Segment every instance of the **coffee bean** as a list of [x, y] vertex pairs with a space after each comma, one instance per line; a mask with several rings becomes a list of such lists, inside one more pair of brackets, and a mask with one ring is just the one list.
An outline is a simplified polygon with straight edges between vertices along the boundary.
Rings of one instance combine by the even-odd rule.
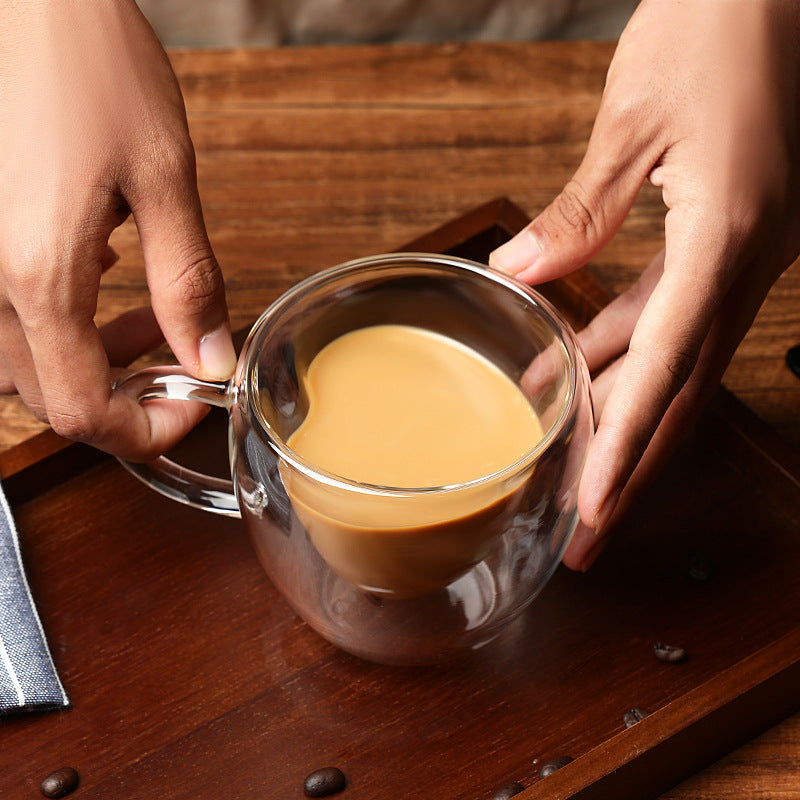
[[653, 649], [656, 658], [661, 661], [675, 663], [686, 659], [686, 652], [684, 648], [666, 644], [663, 642], [659, 641], [654, 644]]
[[492, 800], [508, 800], [523, 791], [525, 787], [517, 781], [512, 781], [504, 784], [497, 789], [492, 798]]
[[68, 767], [64, 767], [47, 776], [41, 783], [41, 791], [44, 796], [48, 798], [63, 798], [72, 792], [78, 787], [79, 781], [79, 774], [74, 768]]
[[687, 562], [687, 575], [693, 580], [699, 582], [704, 582], [710, 579], [712, 572], [711, 566], [705, 555], [701, 552], [694, 552], [689, 555]]
[[573, 759], [569, 756], [561, 756], [550, 760], [543, 764], [539, 771], [539, 778], [545, 778], [573, 761]]
[[304, 781], [304, 788], [305, 794], [309, 797], [323, 797], [340, 792], [346, 787], [346, 778], [343, 772], [337, 767], [324, 767], [309, 774]]
[[638, 708], [633, 708], [623, 714], [623, 722], [628, 729], [649, 715], [648, 712]]
[[786, 364], [797, 377], [800, 377], [800, 345], [796, 345], [788, 350], [786, 354]]

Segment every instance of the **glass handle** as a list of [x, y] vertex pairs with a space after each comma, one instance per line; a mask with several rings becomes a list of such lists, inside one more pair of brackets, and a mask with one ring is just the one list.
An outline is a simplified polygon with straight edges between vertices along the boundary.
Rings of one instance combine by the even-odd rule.
[[[118, 459], [125, 468], [151, 488], [168, 497], [196, 508], [231, 517], [241, 517], [232, 481], [197, 472], [162, 456], [150, 462], [136, 463], [122, 459]], [[198, 401], [214, 406], [230, 409], [234, 402], [235, 390], [232, 383], [205, 381], [192, 377], [178, 366], [144, 368], [116, 382], [114, 388], [122, 391], [142, 403], [155, 399], [172, 399]]]

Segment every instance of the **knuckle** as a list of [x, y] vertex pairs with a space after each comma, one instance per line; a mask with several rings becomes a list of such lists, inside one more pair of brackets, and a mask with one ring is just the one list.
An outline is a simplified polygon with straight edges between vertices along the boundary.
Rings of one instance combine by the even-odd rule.
[[45, 293], [40, 291], [44, 279], [42, 265], [45, 261], [47, 248], [42, 241], [18, 241], [13, 253], [8, 256], [5, 267], [3, 271], [4, 287], [10, 301], [13, 305], [16, 297], [23, 298], [32, 304]]
[[615, 89], [606, 92], [603, 97], [601, 111], [603, 132], [608, 136], [619, 137], [621, 141], [628, 141], [636, 137], [637, 132], [641, 131], [647, 120], [653, 118], [654, 106], [652, 93], [644, 94], [634, 90], [624, 92]]
[[673, 350], [662, 356], [661, 361], [665, 373], [671, 376], [671, 383], [675, 388], [675, 394], [688, 381], [692, 374], [696, 363], [696, 356], [691, 352], [684, 350]]
[[641, 362], [649, 362], [653, 367], [651, 373], [654, 377], [654, 387], [658, 393], [662, 406], [665, 410], [681, 389], [689, 380], [694, 370], [697, 360], [697, 355], [690, 349], [681, 347], [655, 348], [645, 353], [631, 345], [628, 353]]
[[221, 272], [215, 258], [203, 247], [189, 252], [182, 258], [182, 267], [172, 280], [169, 288], [175, 300], [191, 314], [201, 315], [220, 302], [223, 290], [223, 285]]
[[148, 192], [155, 189], [168, 193], [183, 192], [186, 184], [194, 181], [196, 166], [196, 157], [191, 141], [185, 131], [168, 130], [154, 140], [148, 143], [146, 152], [141, 155], [135, 167], [138, 177], [134, 180], [134, 184], [141, 181]]
[[600, 128], [608, 141], [613, 142], [608, 136], [617, 136], [623, 142], [634, 140], [643, 141], [650, 137], [657, 136], [665, 118], [681, 99], [670, 87], [648, 80], [643, 80], [643, 75], [633, 67], [637, 57], [621, 41], [609, 67], [595, 126]]
[[554, 213], [552, 217], [555, 224], [549, 226], [545, 223], [545, 236], [552, 240], [558, 240], [564, 230], [569, 237], [576, 236], [586, 240], [595, 238], [598, 226], [597, 221], [597, 212], [587, 194], [578, 182], [572, 179], [564, 188], [554, 201], [552, 208]]
[[121, 177], [124, 195], [129, 205], [134, 208], [144, 206], [155, 197], [160, 197], [169, 202], [182, 201], [188, 188], [195, 185], [196, 165], [195, 154], [188, 136], [174, 135], [163, 135], [134, 151]]
[[28, 237], [15, 242], [13, 252], [3, 259], [2, 274], [2, 285], [5, 303], [12, 307], [27, 327], [45, 324], [52, 319], [57, 310], [65, 307], [69, 310], [82, 308], [91, 297], [85, 292], [75, 290], [82, 281], [74, 275], [71, 260], [76, 238], [64, 230], [64, 225], [51, 225], [47, 232], [35, 237]]
[[195, 156], [194, 151], [188, 139], [181, 136], [171, 136], [161, 142], [153, 165], [155, 169], [167, 176], [182, 176], [193, 175], [195, 170]]
[[51, 410], [49, 414], [49, 424], [58, 435], [70, 440], [91, 443], [97, 439], [99, 430], [98, 421], [96, 416], [89, 408], [81, 408], [61, 409]]

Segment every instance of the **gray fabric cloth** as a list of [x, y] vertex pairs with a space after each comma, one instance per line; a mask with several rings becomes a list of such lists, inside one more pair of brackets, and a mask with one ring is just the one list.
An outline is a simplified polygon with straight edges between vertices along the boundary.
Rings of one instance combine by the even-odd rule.
[[378, 42], [431, 42], [484, 40], [617, 39], [640, 0], [136, 0], [165, 46], [216, 47], [347, 44]]
[[0, 485], [0, 714], [42, 710], [69, 708], [69, 701], [54, 666], [39, 616], [32, 598], [22, 561], [17, 530], [5, 494]]

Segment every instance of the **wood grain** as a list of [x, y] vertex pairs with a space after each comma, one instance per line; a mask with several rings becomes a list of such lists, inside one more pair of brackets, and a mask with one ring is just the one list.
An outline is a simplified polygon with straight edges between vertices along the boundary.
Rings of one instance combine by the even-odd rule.
[[[191, 131], [197, 149], [199, 181], [210, 237], [225, 272], [233, 326], [239, 328], [249, 323], [285, 286], [320, 268], [361, 255], [389, 250], [489, 199], [505, 194], [532, 215], [545, 206], [572, 175], [586, 145], [612, 51], [608, 44], [578, 44], [401, 46], [171, 53], [185, 94]], [[800, 447], [800, 383], [784, 366], [785, 349], [800, 341], [800, 266], [794, 265], [777, 283], [725, 375], [725, 385], [792, 444]], [[797, 759], [800, 718], [793, 718], [666, 795], [670, 799], [714, 797], [800, 797], [800, 770]], [[163, 743], [164, 717], [128, 719], [111, 697], [91, 699], [95, 729], [88, 737], [105, 761], [93, 784], [120, 789], [142, 758], [155, 777], [167, 770], [172, 749]], [[614, 292], [628, 287], [662, 243], [664, 209], [657, 191], [646, 186], [619, 234], [589, 267]], [[148, 301], [142, 261], [133, 223], [127, 221], [111, 238], [122, 259], [103, 279], [97, 317], [99, 324]], [[246, 577], [234, 594], [256, 604], [262, 590], [248, 548], [233, 543], [219, 554], [228, 568], [194, 577], [210, 583], [198, 607], [188, 607], [155, 563], [151, 586], [166, 593], [174, 617], [188, 616], [201, 632], [205, 613], [226, 587], [214, 583], [243, 570]], [[0, 401], [0, 448], [7, 448], [41, 429], [14, 397]], [[242, 650], [195, 661], [205, 673], [252, 682], [253, 652]], [[310, 665], [325, 657], [318, 643], [291, 635], [297, 625], [288, 617], [276, 627], [283, 658]], [[165, 678], [164, 695], [174, 697], [165, 713], [180, 717], [183, 702], [212, 720], [217, 696], [204, 697]], [[105, 625], [100, 617], [79, 643], [54, 637], [57, 659], [68, 646], [89, 655], [105, 637], [114, 637], [110, 615]], [[89, 549], [76, 530], [64, 545], [108, 561], [110, 575], [120, 557], [106, 532]], [[339, 673], [319, 666], [317, 675], [344, 698]], [[112, 587], [92, 587], [96, 603], [118, 606]], [[130, 747], [122, 753], [105, 749], [104, 742], [118, 741], [128, 730]], [[76, 746], [58, 735], [65, 718], [53, 731], [53, 742], [68, 752]], [[200, 530], [196, 547], [212, 548], [211, 531]], [[244, 642], [260, 636], [257, 626], [236, 631]], [[137, 658], [134, 639], [114, 658]], [[48, 586], [49, 574], [33, 567], [36, 586]], [[103, 509], [102, 484], [86, 498]], [[223, 717], [212, 728], [223, 740], [229, 727]], [[57, 598], [45, 588], [41, 603], [54, 607]], [[68, 509], [67, 496], [53, 499], [54, 507]], [[167, 551], [184, 546], [170, 538], [162, 544]], [[129, 614], [141, 613], [131, 598]], [[269, 667], [269, 642], [262, 648]], [[175, 741], [187, 732], [171, 731]], [[26, 520], [47, 527], [48, 520]], [[32, 777], [28, 796], [36, 796]]]
[[[477, 652], [473, 661], [432, 670], [392, 670], [372, 667], [332, 650], [301, 624], [283, 632], [291, 616], [267, 581], [251, 582], [253, 561], [221, 559], [230, 545], [241, 546], [240, 527], [158, 498], [98, 451], [43, 434], [0, 455], [0, 472], [32, 562], [29, 575], [49, 632], [64, 642], [57, 659], [76, 704], [69, 714], [7, 721], [5, 742], [15, 761], [0, 766], [4, 787], [19, 792], [56, 754], [82, 766], [84, 796], [151, 797], [157, 791], [177, 799], [213, 789], [234, 800], [269, 782], [273, 794], [290, 797], [299, 789], [299, 773], [325, 751], [343, 762], [353, 779], [348, 796], [368, 800], [391, 784], [409, 798], [428, 797], [433, 786], [452, 800], [486, 796], [510, 774], [529, 785], [523, 797], [643, 800], [800, 706], [800, 602], [794, 567], [800, 555], [800, 458], [731, 395], [721, 391], [697, 431], [649, 492], [640, 511], [615, 535], [610, 554], [585, 577], [561, 570], [507, 640]], [[411, 249], [444, 249], [479, 260], [526, 221], [526, 214], [503, 199], [472, 211], [410, 245]], [[582, 272], [544, 288], [578, 327], [607, 302], [608, 292]], [[201, 469], [214, 451], [224, 454], [225, 426], [207, 428], [208, 417], [181, 446]], [[690, 646], [691, 659], [679, 666], [659, 665], [651, 653], [654, 631]], [[712, 555], [715, 575], [707, 586], [686, 579], [685, 555], [699, 546]], [[129, 712], [131, 726], [111, 726], [103, 740], [86, 735], [107, 719], [104, 698], [111, 693]], [[567, 752], [576, 760], [545, 781], [536, 776], [540, 762]], [[620, 710], [636, 702], [652, 712], [632, 730], [624, 730]], [[225, 681], [218, 666], [219, 654], [238, 653], [236, 682]], [[197, 616], [173, 614], [176, 590], [186, 610], [202, 609], [203, 631], [198, 644]], [[263, 689], [264, 663], [254, 651], [253, 626], [260, 630], [270, 683]], [[376, 715], [371, 706], [391, 698], [395, 713]], [[750, 614], [752, 594], [765, 604], [760, 615]], [[215, 714], [198, 699], [215, 697]], [[327, 724], [356, 718], [358, 725]], [[59, 537], [48, 535], [57, 520]]]
[[[226, 277], [233, 327], [249, 324], [284, 283], [343, 260], [389, 249], [495, 196], [508, 196], [532, 214], [542, 209], [565, 184], [580, 161], [599, 102], [612, 46], [594, 43], [544, 43], [532, 45], [476, 44], [290, 49], [263, 51], [175, 51], [172, 56], [186, 99], [208, 229]], [[764, 419], [800, 445], [799, 383], [783, 366], [784, 351], [800, 337], [800, 267], [795, 266], [778, 282], [726, 374], [725, 383]], [[615, 292], [627, 287], [661, 246], [664, 208], [657, 190], [647, 186], [618, 235], [593, 262], [592, 268]], [[127, 222], [111, 238], [122, 260], [103, 280], [97, 319], [99, 324], [149, 300], [134, 224]], [[41, 429], [16, 398], [0, 401], [0, 447], [8, 447]]]

